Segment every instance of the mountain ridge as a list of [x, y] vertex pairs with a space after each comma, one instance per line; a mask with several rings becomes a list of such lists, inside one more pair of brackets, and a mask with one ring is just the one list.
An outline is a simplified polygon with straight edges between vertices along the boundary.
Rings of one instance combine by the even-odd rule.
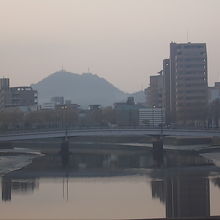
[[117, 102], [125, 101], [127, 97], [132, 95], [124, 92], [105, 79], [95, 74], [89, 73], [78, 74], [62, 70], [53, 73], [36, 83], [31, 85], [35, 89], [38, 91], [38, 99], [40, 104], [46, 102], [50, 102], [51, 97], [58, 96], [62, 96], [66, 99], [72, 100], [72, 103], [80, 104], [83, 108], [91, 104], [99, 104], [103, 106], [107, 106]]

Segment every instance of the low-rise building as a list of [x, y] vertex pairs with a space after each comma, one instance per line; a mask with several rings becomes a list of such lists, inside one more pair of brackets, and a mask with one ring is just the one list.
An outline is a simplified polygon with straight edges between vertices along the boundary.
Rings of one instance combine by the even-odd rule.
[[160, 127], [159, 126], [164, 123], [164, 119], [165, 115], [164, 113], [164, 109], [160, 108], [152, 107], [153, 108], [148, 107], [146, 108], [140, 108], [139, 111], [139, 126]]
[[96, 111], [101, 109], [101, 105], [95, 104], [93, 105], [89, 105], [89, 110], [92, 111]]
[[46, 102], [48, 103], [43, 103], [40, 107], [41, 110], [54, 110], [55, 108], [55, 104], [52, 102]]
[[57, 105], [54, 107], [58, 110], [68, 109], [69, 110], [77, 110], [77, 112], [80, 108], [80, 105], [76, 104], [64, 104], [62, 105]]
[[56, 105], [63, 105], [64, 103], [64, 97], [62, 96], [56, 96], [51, 98], [51, 103], [54, 103]]
[[114, 106], [115, 111], [116, 115], [116, 122], [118, 126], [138, 126], [138, 112], [139, 106], [135, 105], [134, 98], [129, 96], [127, 102], [115, 103]]
[[215, 83], [214, 87], [208, 87], [208, 102], [211, 103], [215, 100], [218, 99], [220, 99], [220, 82], [215, 82]]
[[38, 95], [37, 91], [32, 89], [32, 87], [23, 86], [21, 87], [10, 87], [9, 84], [9, 79], [7, 78], [1, 78], [0, 81], [0, 109], [2, 109], [10, 107], [32, 106], [36, 106], [38, 103]]

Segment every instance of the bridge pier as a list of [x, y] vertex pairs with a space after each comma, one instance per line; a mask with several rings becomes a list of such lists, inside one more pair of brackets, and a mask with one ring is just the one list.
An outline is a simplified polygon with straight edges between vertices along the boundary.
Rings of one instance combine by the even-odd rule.
[[69, 162], [69, 152], [70, 154], [69, 149], [69, 139], [66, 137], [65, 137], [61, 144], [61, 148], [60, 152], [61, 158], [62, 166], [66, 168], [67, 166], [68, 168]]
[[158, 135], [159, 136], [154, 136], [153, 139], [152, 143], [153, 145], [153, 159], [156, 167], [161, 167], [163, 164], [163, 140], [162, 136]]

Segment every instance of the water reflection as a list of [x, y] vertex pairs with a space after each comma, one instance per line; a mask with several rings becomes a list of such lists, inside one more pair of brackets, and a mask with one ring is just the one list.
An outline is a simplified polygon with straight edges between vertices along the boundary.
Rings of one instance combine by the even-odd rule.
[[215, 177], [217, 178], [213, 178], [212, 181], [214, 184], [216, 186], [220, 188], [220, 177]]
[[210, 216], [210, 194], [209, 179], [203, 176], [192, 177], [182, 176], [173, 176], [171, 177], [167, 177], [162, 181], [152, 181], [152, 195], [154, 198], [158, 198], [165, 204], [166, 208], [166, 217], [169, 218], [192, 217], [206, 217]]
[[[65, 151], [55, 154], [37, 158], [27, 167], [21, 170], [15, 171], [2, 177], [1, 181], [2, 197], [2, 201], [9, 201], [13, 200], [13, 195], [19, 193], [23, 195], [31, 192], [32, 193], [36, 190], [40, 190], [39, 186], [43, 177], [52, 180], [58, 177], [62, 182], [62, 199], [66, 201], [73, 199], [69, 192], [70, 188], [73, 187], [72, 181], [76, 178], [92, 178], [97, 177], [101, 178], [108, 177], [108, 178], [125, 176], [129, 177], [127, 181], [134, 175], [135, 181], [139, 181], [138, 175], [149, 178], [149, 185], [146, 181], [146, 185], [152, 193], [152, 199], [147, 197], [146, 207], [154, 203], [155, 199], [164, 204], [165, 216], [155, 216], [158, 217], [177, 218], [184, 217], [207, 217], [211, 215], [210, 200], [210, 184], [209, 177], [213, 168], [218, 176], [220, 171], [215, 167], [206, 165], [211, 165], [209, 161], [194, 153], [172, 151], [164, 153], [164, 164], [162, 168], [154, 168], [155, 163], [153, 159], [152, 152], [148, 150], [127, 152], [108, 150], [110, 151], [95, 151], [92, 153], [87, 151], [75, 153], [71, 152], [67, 154]], [[216, 186], [220, 187], [220, 177], [212, 177], [211, 180]], [[158, 204], [154, 211], [157, 213], [158, 209], [162, 210]], [[111, 186], [111, 181], [109, 181], [109, 188], [106, 188], [106, 192]], [[144, 217], [150, 217], [146, 212]], [[126, 183], [123, 183], [122, 187], [126, 187]], [[137, 201], [137, 207], [141, 205]], [[114, 197], [111, 203], [114, 204]], [[107, 219], [113, 216], [106, 216]], [[131, 193], [130, 189], [127, 193]]]
[[18, 179], [5, 176], [6, 177], [2, 177], [1, 183], [2, 189], [2, 201], [11, 201], [12, 195], [12, 193], [19, 193], [26, 194], [32, 192], [39, 187], [39, 182], [35, 179]]
[[156, 170], [151, 171], [151, 176], [153, 179], [151, 183], [152, 193], [152, 198], [158, 198], [161, 202], [165, 204], [166, 210], [166, 217], [169, 218], [194, 217], [206, 217], [210, 216], [210, 184], [209, 180], [210, 172], [213, 168], [206, 166], [212, 164], [212, 162], [200, 156], [194, 152], [190, 153], [186, 152], [180, 153], [177, 151], [172, 151], [166, 154], [166, 161], [165, 163], [166, 167], [171, 169], [165, 169], [159, 172]]

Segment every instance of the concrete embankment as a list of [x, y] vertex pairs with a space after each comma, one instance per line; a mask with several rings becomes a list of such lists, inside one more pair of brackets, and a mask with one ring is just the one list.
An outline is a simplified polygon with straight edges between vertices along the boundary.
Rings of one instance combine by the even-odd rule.
[[14, 148], [16, 149], [0, 149], [0, 175], [3, 175], [9, 172], [20, 169], [26, 166], [31, 163], [34, 158], [41, 156], [42, 155], [38, 152], [33, 152], [32, 150], [28, 149], [20, 149]]

